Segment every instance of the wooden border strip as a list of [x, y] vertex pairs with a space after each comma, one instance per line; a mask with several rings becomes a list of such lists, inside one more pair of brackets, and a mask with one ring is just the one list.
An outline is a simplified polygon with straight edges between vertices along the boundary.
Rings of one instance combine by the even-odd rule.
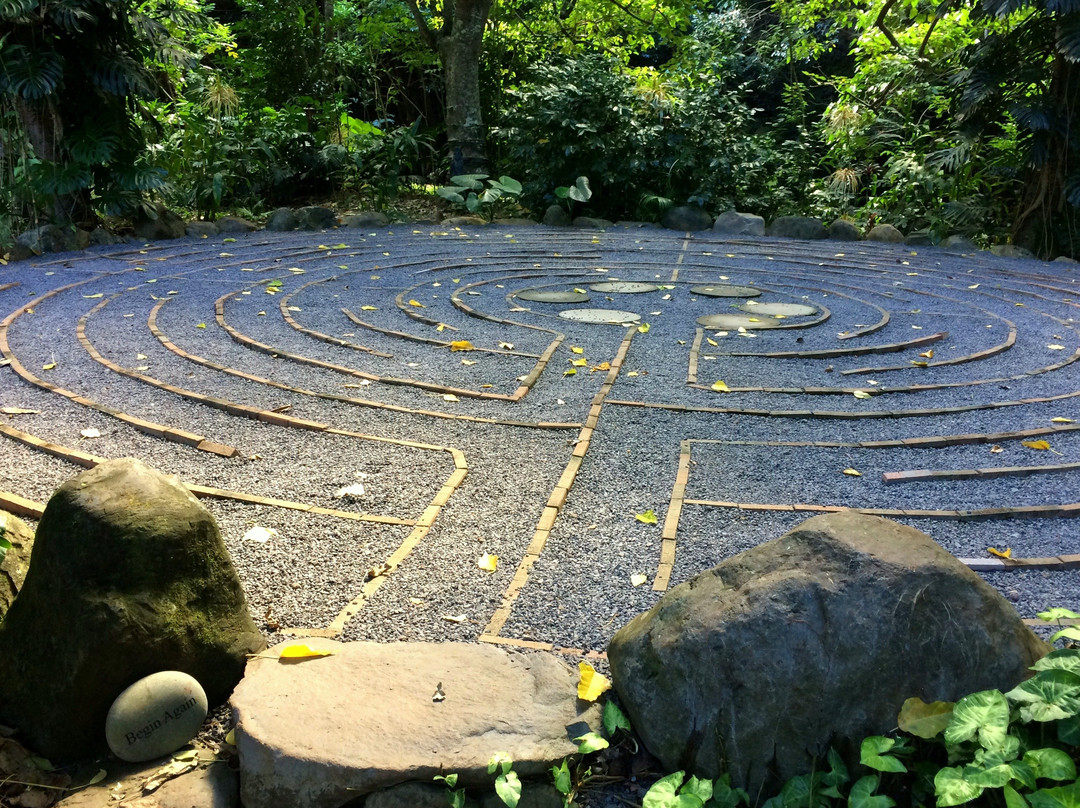
[[669, 585], [676, 554], [677, 530], [685, 498], [686, 487], [689, 476], [691, 443], [689, 439], [681, 441], [677, 473], [670, 498], [662, 532], [660, 559], [652, 586], [653, 591], [666, 591]]
[[619, 373], [638, 326], [630, 326], [610, 363], [604, 382], [592, 400], [589, 419], [579, 433], [570, 459], [556, 486], [549, 496], [534, 532], [533, 538], [504, 593], [502, 601], [482, 632], [481, 637], [497, 637], [508, 619], [516, 601], [527, 582], [531, 568], [539, 559], [549, 537], [555, 521], [564, 504], [589, 447], [603, 404]]
[[899, 483], [921, 481], [938, 480], [989, 479], [1001, 477], [1020, 477], [1039, 473], [1068, 471], [1080, 469], [1080, 462], [1059, 464], [1016, 467], [992, 467], [972, 469], [921, 470], [910, 470], [882, 473], [882, 480], [886, 483]]
[[61, 395], [75, 403], [113, 417], [144, 433], [173, 442], [191, 446], [197, 449], [228, 458], [236, 456], [239, 451], [234, 447], [214, 442], [203, 436], [133, 416], [46, 381], [28, 371], [13, 353], [8, 342], [8, 330], [18, 317], [45, 300], [76, 287], [114, 275], [124, 274], [134, 270], [125, 270], [117, 273], [108, 273], [70, 284], [50, 291], [21, 306], [6, 316], [0, 323], [0, 352], [19, 376], [36, 387]]
[[17, 516], [39, 520], [43, 513], [45, 505], [10, 492], [0, 491], [0, 510], [9, 512]]

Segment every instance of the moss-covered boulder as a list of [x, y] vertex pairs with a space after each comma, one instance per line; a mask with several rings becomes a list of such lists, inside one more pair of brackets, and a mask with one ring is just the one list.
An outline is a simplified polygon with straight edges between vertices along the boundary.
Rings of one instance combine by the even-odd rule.
[[260, 651], [266, 644], [249, 615], [241, 586], [213, 518], [175, 478], [165, 476], [134, 459], [111, 460], [66, 482], [52, 495], [39, 525], [25, 583], [0, 626], [0, 717], [21, 729], [35, 750], [58, 761], [73, 760], [105, 747], [104, 720], [115, 697], [136, 680], [161, 670], [180, 670], [197, 678], [213, 704], [223, 701], [242, 676], [247, 654]]
[[30, 556], [33, 544], [33, 531], [25, 522], [6, 512], [0, 510], [0, 621], [4, 617], [22, 586], [28, 569]]

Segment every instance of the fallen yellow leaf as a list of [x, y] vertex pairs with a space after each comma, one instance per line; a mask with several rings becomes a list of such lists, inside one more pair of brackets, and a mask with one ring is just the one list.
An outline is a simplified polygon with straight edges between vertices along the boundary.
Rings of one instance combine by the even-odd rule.
[[460, 364], [467, 366], [471, 366], [477, 364], [476, 360], [471, 360], [463, 359]]
[[872, 397], [871, 393], [861, 390], [854, 390], [853, 393], [854, 397], [858, 399], [868, 399]]
[[647, 576], [643, 574], [633, 574], [630, 578], [631, 586], [636, 587], [642, 585], [647, 582]]
[[583, 358], [571, 360], [571, 364], [575, 367], [583, 367], [587, 366], [587, 359]]
[[445, 394], [441, 396], [444, 401], [453, 402], [458, 402], [459, 398], [453, 394]]
[[658, 522], [658, 518], [652, 509], [648, 509], [642, 513], [634, 515], [636, 520], [649, 525], [656, 525]]
[[605, 692], [611, 688], [611, 682], [606, 677], [599, 673], [589, 664], [585, 662], [579, 662], [579, 679], [577, 695], [580, 700], [594, 702]]
[[570, 346], [570, 351], [576, 354], [583, 354], [584, 352], [584, 348], [574, 346]]
[[1025, 447], [1037, 450], [1048, 450], [1051, 448], [1049, 443], [1045, 440], [1027, 440], [1020, 443]]
[[861, 473], [853, 468], [847, 468], [842, 471], [842, 473], [849, 476], [858, 477], [862, 476]]
[[442, 323], [440, 323], [437, 327], [437, 332], [442, 332], [446, 329], [446, 325]]
[[711, 389], [718, 392], [730, 392], [730, 389], [723, 380], [718, 380], [712, 384], [710, 388]]
[[315, 649], [306, 644], [298, 643], [300, 644], [291, 644], [281, 649], [278, 658], [286, 660], [297, 660], [323, 657], [336, 654], [336, 651], [332, 650]]
[[1061, 417], [1055, 417], [1050, 420], [1054, 423], [1073, 423], [1076, 422], [1072, 419]]
[[361, 306], [361, 310], [364, 311], [372, 311], [377, 310], [377, 307], [368, 305], [364, 305], [366, 306]]
[[466, 351], [476, 350], [474, 346], [469, 340], [458, 340], [450, 342], [450, 348], [451, 352]]
[[1064, 350], [1065, 346], [1058, 344], [1048, 344], [1046, 347], [1051, 350]]
[[206, 328], [206, 324], [204, 323], [200, 323], [196, 325], [196, 328], [204, 329]]
[[706, 338], [707, 343], [713, 346], [718, 347], [718, 342], [714, 340], [711, 338]]
[[919, 353], [919, 356], [924, 357], [928, 359], [933, 358], [934, 352], [932, 349], [925, 352]]
[[563, 375], [565, 376], [569, 376], [576, 375], [577, 371], [576, 368], [573, 367], [566, 370]]
[[411, 299], [408, 301], [409, 305], [420, 308], [425, 308], [424, 304], [421, 303], [414, 299]]
[[477, 566], [482, 570], [490, 572], [495, 572], [497, 568], [498, 557], [495, 555], [485, 553], [477, 560]]
[[606, 371], [610, 370], [610, 362], [605, 361], [591, 368], [591, 372], [602, 371]]
[[43, 365], [42, 368], [44, 370], [50, 370], [55, 368], [56, 366], [56, 362], [51, 362]]
[[1003, 551], [1000, 551], [993, 547], [986, 548], [990, 555], [1000, 558], [1006, 559], [1011, 558], [1011, 548], [1007, 548]]
[[98, 294], [87, 295], [83, 295], [84, 298], [89, 299], [96, 299], [101, 298], [103, 297], [103, 293], [96, 293]]
[[638, 327], [638, 333], [648, 333], [650, 329], [649, 323], [644, 323]]

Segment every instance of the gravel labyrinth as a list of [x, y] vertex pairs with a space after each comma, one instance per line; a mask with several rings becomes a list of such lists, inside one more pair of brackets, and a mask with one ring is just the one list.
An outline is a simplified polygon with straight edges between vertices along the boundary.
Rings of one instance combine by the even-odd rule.
[[[613, 632], [675, 584], [824, 510], [856, 508], [910, 523], [974, 565], [1029, 618], [1048, 606], [1080, 607], [1080, 520], [1080, 479], [1080, 292], [1071, 266], [869, 243], [731, 240], [652, 229], [556, 230], [541, 227], [450, 229], [425, 224], [320, 233], [270, 233], [110, 248], [0, 267], [2, 439], [1, 504], [31, 516], [59, 483], [103, 457], [136, 456], [190, 484], [217, 518], [246, 588], [253, 614], [269, 635], [322, 634], [353, 640], [475, 640], [580, 653], [603, 651]], [[582, 321], [582, 309], [605, 309], [610, 325]], [[1012, 566], [987, 554], [990, 546], [1030, 563]], [[476, 563], [485, 553], [499, 558], [494, 573]], [[359, 482], [362, 495], [338, 495]]]

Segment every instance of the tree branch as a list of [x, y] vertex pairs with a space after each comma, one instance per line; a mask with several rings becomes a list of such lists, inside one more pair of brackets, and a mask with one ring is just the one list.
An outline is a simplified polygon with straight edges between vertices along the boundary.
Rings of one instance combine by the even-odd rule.
[[437, 53], [439, 50], [437, 37], [430, 28], [419, 7], [416, 0], [405, 0], [406, 3], [418, 27], [421, 37], [430, 48]]
[[901, 50], [901, 46], [889, 28], [885, 24], [885, 19], [888, 13], [895, 4], [897, 0], [887, 0], [878, 15], [875, 25], [879, 28], [896, 50]]

